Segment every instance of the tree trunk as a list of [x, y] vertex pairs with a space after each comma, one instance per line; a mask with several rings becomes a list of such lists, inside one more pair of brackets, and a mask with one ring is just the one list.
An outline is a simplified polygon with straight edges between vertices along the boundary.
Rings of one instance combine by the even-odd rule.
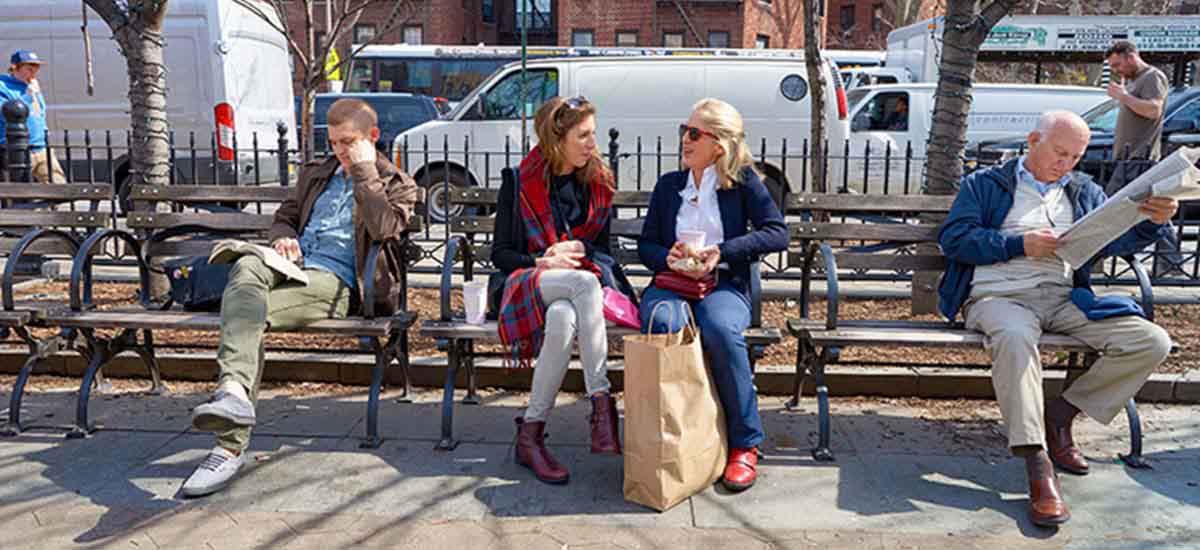
[[314, 135], [313, 112], [315, 108], [315, 98], [317, 94], [317, 85], [312, 85], [306, 79], [303, 94], [303, 101], [301, 105], [301, 121], [300, 121], [302, 133], [299, 133], [302, 144], [302, 157], [305, 162], [313, 160], [315, 150]]
[[821, 17], [817, 15], [817, 6], [826, 0], [804, 0], [804, 16], [805, 58], [809, 84], [809, 91], [811, 95], [812, 121], [809, 152], [810, 173], [813, 177], [811, 192], [822, 193], [826, 191], [826, 164], [824, 160], [827, 149], [827, 134], [825, 112], [827, 99], [825, 95], [827, 81], [823, 69], [823, 60], [820, 53], [821, 44], [819, 39], [821, 22]]
[[[997, 21], [1012, 10], [1018, 0], [995, 0], [977, 13], [971, 1], [950, 1], [947, 6], [932, 125], [927, 144], [924, 194], [947, 195], [956, 193], [962, 176], [966, 130], [971, 101], [971, 89], [980, 47]], [[919, 272], [913, 275], [913, 314], [933, 313], [937, 311], [936, 288], [940, 272]], [[922, 223], [940, 224], [943, 219], [928, 217]], [[937, 253], [921, 248], [918, 253]]]
[[129, 96], [131, 105], [130, 184], [168, 185], [170, 180], [169, 125], [166, 116], [166, 77], [161, 29], [162, 12], [149, 21], [141, 19], [117, 32], [115, 37], [125, 54], [130, 85]]

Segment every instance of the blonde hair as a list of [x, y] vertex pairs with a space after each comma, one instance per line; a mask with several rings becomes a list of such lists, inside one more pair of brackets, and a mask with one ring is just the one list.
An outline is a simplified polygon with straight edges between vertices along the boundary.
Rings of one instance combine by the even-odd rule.
[[720, 179], [719, 189], [730, 189], [742, 182], [742, 173], [745, 168], [749, 168], [757, 173], [753, 157], [747, 144], [743, 118], [739, 112], [730, 104], [716, 98], [705, 98], [693, 105], [693, 114], [697, 115], [708, 131], [717, 136], [716, 140], [725, 152], [715, 162]]
[[[566, 163], [561, 143], [562, 139], [576, 126], [584, 121], [590, 116], [595, 116], [596, 110], [594, 105], [582, 97], [567, 99], [557, 96], [551, 98], [541, 105], [535, 115], [535, 131], [538, 137], [538, 146], [547, 162], [547, 169], [556, 174]], [[613, 186], [613, 176], [596, 147], [586, 165], [576, 170], [580, 176], [576, 182], [581, 184], [589, 184], [599, 178], [601, 182], [609, 187]], [[568, 100], [575, 105], [568, 106]]]

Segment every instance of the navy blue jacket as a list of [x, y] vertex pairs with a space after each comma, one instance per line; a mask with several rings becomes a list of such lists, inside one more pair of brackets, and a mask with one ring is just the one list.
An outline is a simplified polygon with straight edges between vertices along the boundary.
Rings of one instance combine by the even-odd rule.
[[[1023, 235], [1002, 233], [1000, 228], [1013, 205], [1018, 157], [999, 166], [974, 172], [963, 178], [960, 189], [948, 215], [939, 232], [939, 245], [949, 261], [939, 286], [939, 310], [948, 319], [953, 320], [969, 296], [976, 266], [1004, 262], [1024, 255]], [[1073, 285], [1077, 288], [1090, 288], [1091, 266], [1106, 256], [1125, 256], [1138, 251], [1171, 231], [1171, 224], [1161, 225], [1146, 221], [1135, 226], [1105, 247], [1096, 257], [1073, 273]], [[1076, 220], [1102, 205], [1107, 198], [1101, 187], [1085, 174], [1076, 171], [1065, 188]]]
[[[788, 245], [788, 231], [778, 206], [759, 177], [753, 170], [747, 168], [742, 171], [742, 182], [729, 189], [718, 189], [716, 193], [723, 226], [724, 242], [719, 247], [722, 263], [728, 264], [728, 271], [720, 274], [721, 282], [729, 282], [749, 300], [750, 264], [764, 254], [785, 250]], [[684, 170], [665, 174], [660, 177], [654, 189], [638, 245], [639, 256], [643, 264], [655, 273], [669, 270], [667, 259], [669, 251], [676, 241], [676, 220], [682, 201], [680, 193], [688, 183], [688, 171]]]

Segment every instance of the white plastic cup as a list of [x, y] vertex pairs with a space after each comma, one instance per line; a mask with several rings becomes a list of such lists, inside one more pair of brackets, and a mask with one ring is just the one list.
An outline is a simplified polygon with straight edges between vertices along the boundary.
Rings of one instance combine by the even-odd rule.
[[485, 281], [477, 280], [464, 282], [463, 290], [464, 302], [467, 323], [478, 325], [484, 324], [487, 306], [487, 285]]
[[682, 242], [694, 251], [698, 251], [705, 246], [706, 238], [705, 232], [692, 230], [684, 230], [679, 232], [680, 242]]

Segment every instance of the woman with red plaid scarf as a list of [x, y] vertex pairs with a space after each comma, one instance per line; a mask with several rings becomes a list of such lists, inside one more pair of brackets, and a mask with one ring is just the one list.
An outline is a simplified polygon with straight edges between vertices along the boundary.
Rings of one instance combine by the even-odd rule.
[[[745, 490], [756, 482], [757, 447], [764, 438], [744, 333], [751, 320], [749, 289], [752, 262], [764, 254], [787, 249], [788, 230], [778, 207], [756, 171], [746, 140], [743, 118], [733, 106], [721, 100], [709, 98], [696, 103], [688, 121], [679, 127], [683, 163], [687, 169], [662, 175], [655, 186], [638, 245], [640, 260], [656, 274], [652, 284], [642, 296], [641, 322], [657, 333], [681, 331], [687, 317], [669, 313], [689, 305], [701, 334], [701, 340], [725, 416], [729, 451], [722, 482], [731, 491]], [[703, 234], [703, 243], [686, 244], [689, 236]], [[670, 304], [664, 308], [654, 307], [663, 302]]]
[[595, 106], [582, 97], [565, 99], [556, 96], [543, 104], [534, 116], [539, 144], [520, 162], [516, 193], [510, 180], [501, 187], [491, 259], [504, 279], [499, 302], [499, 329], [501, 340], [518, 366], [535, 365], [528, 408], [517, 420], [516, 462], [531, 469], [539, 480], [549, 483], [566, 483], [570, 473], [545, 449], [544, 434], [547, 415], [554, 404], [571, 358], [572, 343], [577, 337], [585, 385], [591, 401], [591, 452], [621, 454], [616, 406], [607, 377], [607, 337], [603, 306], [603, 288], [611, 288], [631, 298], [635, 294], [610, 251], [610, 217], [612, 210], [613, 176], [601, 158], [596, 143]]

